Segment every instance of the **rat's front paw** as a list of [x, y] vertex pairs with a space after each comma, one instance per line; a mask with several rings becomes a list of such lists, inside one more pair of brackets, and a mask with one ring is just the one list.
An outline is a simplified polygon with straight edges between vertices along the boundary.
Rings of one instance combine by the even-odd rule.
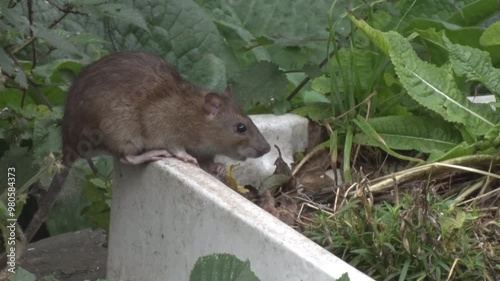
[[225, 165], [220, 163], [219, 163], [214, 162], [210, 163], [208, 168], [208, 172], [217, 177], [223, 178], [221, 177], [225, 176], [226, 169]]
[[182, 161], [187, 163], [191, 163], [197, 166], [199, 166], [197, 159], [192, 156], [186, 152], [180, 152], [174, 155], [175, 157], [176, 158]]
[[120, 158], [121, 163], [136, 165], [144, 163], [149, 162], [155, 161], [167, 158], [173, 156], [168, 151], [164, 150], [152, 150], [139, 155], [126, 155]]

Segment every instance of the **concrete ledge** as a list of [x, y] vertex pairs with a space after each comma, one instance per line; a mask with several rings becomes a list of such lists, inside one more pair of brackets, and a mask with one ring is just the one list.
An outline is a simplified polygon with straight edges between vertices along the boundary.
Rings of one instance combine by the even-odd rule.
[[215, 253], [232, 253], [242, 260], [250, 259], [252, 269], [262, 281], [289, 280], [287, 281], [301, 280], [330, 281], [348, 271], [351, 280], [372, 280], [311, 241], [202, 171], [196, 171], [193, 166], [174, 159], [170, 159], [141, 167], [117, 165], [114, 182], [108, 261], [108, 278], [120, 280], [189, 280], [190, 273], [198, 257]]
[[[224, 185], [211, 176], [192, 165], [173, 159], [167, 160], [141, 166], [131, 166], [115, 163], [107, 273], [107, 278], [119, 280], [167, 280], [180, 281], [189, 280], [190, 273], [199, 257], [217, 253], [231, 253], [242, 260], [250, 260], [251, 268], [261, 281], [297, 280], [332, 281], [347, 272], [351, 280], [373, 280], [330, 253]], [[296, 152], [291, 148], [290, 153]]]

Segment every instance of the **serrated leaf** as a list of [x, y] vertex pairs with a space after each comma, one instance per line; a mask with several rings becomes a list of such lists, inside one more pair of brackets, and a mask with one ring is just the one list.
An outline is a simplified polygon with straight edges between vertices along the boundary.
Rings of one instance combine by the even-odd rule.
[[372, 42], [376, 44], [378, 48], [382, 50], [384, 53], [389, 54], [391, 44], [390, 43], [384, 34], [384, 33], [369, 26], [364, 20], [360, 20], [356, 19], [354, 15], [350, 14], [348, 14], [348, 16], [355, 25], [361, 30], [370, 38]]
[[245, 106], [254, 105], [258, 103], [265, 105], [270, 105], [273, 99], [279, 99], [287, 89], [288, 81], [283, 71], [279, 69], [277, 65], [271, 62], [265, 61], [261, 61], [251, 65], [247, 70], [239, 74], [235, 79], [235, 84], [233, 90], [237, 102]]
[[272, 110], [274, 114], [281, 115], [286, 113], [290, 111], [292, 107], [290, 102], [286, 100], [280, 100], [273, 104]]
[[240, 260], [235, 256], [230, 254], [213, 254], [211, 255], [203, 256], [198, 259], [191, 272], [189, 281], [208, 281], [212, 280], [223, 281], [261, 281], [252, 271], [250, 267], [250, 263], [248, 260], [244, 262]]
[[473, 48], [452, 43], [444, 36], [444, 41], [450, 53], [450, 61], [454, 70], [458, 75], [467, 77], [468, 80], [478, 81], [485, 85], [490, 91], [500, 97], [500, 70], [493, 67], [489, 53]]
[[[463, 141], [460, 132], [452, 127], [449, 123], [434, 118], [413, 116], [386, 116], [388, 117], [372, 118], [367, 121], [369, 125], [373, 128], [384, 141], [389, 148], [399, 150], [416, 150], [421, 152], [428, 153], [435, 151], [445, 151], [453, 148]], [[372, 138], [364, 134], [356, 134], [354, 141], [359, 144], [378, 145]]]
[[488, 105], [476, 104], [470, 103], [459, 89], [455, 81], [449, 65], [442, 67], [438, 67], [430, 64], [419, 59], [407, 39], [395, 32], [389, 32], [385, 34], [391, 45], [390, 56], [401, 82], [407, 91], [409, 95], [423, 106], [441, 115], [445, 120], [460, 123], [465, 125], [467, 129], [477, 135], [483, 135], [497, 123], [500, 121], [500, 116], [491, 110]]
[[483, 32], [483, 33], [480, 38], [480, 41], [479, 41], [482, 46], [491, 46], [500, 45], [500, 22], [496, 22], [492, 24]]

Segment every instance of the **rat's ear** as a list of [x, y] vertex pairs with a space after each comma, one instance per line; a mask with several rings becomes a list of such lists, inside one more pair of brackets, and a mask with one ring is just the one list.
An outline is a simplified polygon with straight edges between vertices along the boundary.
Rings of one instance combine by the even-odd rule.
[[223, 105], [223, 101], [222, 100], [217, 94], [210, 92], [205, 95], [205, 100], [204, 107], [206, 112], [210, 118], [214, 118], [218, 113], [221, 109]]
[[230, 99], [232, 99], [232, 89], [230, 85], [227, 85], [223, 93], [224, 96]]

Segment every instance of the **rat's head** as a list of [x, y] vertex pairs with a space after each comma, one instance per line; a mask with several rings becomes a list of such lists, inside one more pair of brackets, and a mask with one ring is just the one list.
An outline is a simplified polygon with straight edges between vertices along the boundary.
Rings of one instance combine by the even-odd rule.
[[257, 158], [269, 152], [270, 146], [261, 133], [249, 117], [232, 102], [232, 95], [231, 90], [228, 86], [222, 95], [211, 93], [205, 94], [204, 101], [204, 108], [206, 116], [209, 122], [209, 137], [215, 142], [211, 144], [214, 154], [224, 155], [236, 160], [244, 160], [247, 158]]

